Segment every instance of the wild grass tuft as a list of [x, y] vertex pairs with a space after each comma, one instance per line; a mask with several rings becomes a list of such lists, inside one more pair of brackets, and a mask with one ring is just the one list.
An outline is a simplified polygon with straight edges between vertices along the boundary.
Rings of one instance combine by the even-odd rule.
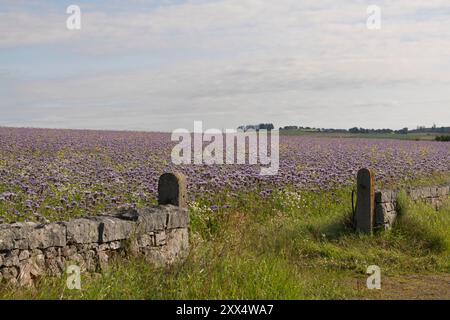
[[[59, 279], [43, 278], [35, 289], [19, 289], [0, 285], [0, 298], [52, 299], [338, 299], [370, 296], [367, 290], [355, 288], [353, 279], [364, 278], [367, 266], [375, 264], [381, 268], [383, 276], [411, 274], [450, 272], [450, 207], [447, 202], [439, 212], [424, 203], [413, 203], [404, 195], [399, 195], [399, 217], [393, 229], [370, 236], [353, 233], [351, 225], [351, 189], [343, 189], [329, 192], [275, 192], [269, 197], [262, 198], [255, 194], [241, 194], [231, 200], [226, 198], [227, 206], [199, 201], [190, 204], [191, 226], [190, 234], [191, 252], [187, 260], [168, 269], [155, 269], [138, 257], [114, 260], [108, 269], [100, 275], [82, 275], [82, 291], [68, 290], [65, 285], [65, 277]], [[210, 205], [215, 205], [218, 209], [212, 210]]]

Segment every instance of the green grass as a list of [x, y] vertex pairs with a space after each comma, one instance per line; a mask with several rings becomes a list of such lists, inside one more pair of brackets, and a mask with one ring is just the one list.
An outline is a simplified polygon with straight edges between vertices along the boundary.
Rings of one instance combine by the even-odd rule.
[[304, 136], [330, 138], [357, 138], [380, 139], [397, 139], [402, 140], [433, 141], [440, 134], [436, 133], [410, 133], [406, 134], [392, 133], [369, 133], [331, 132], [327, 133], [327, 132], [310, 131], [300, 130], [282, 130], [279, 135], [292, 136]]
[[0, 287], [0, 297], [7, 299], [246, 299], [344, 299], [373, 297], [373, 293], [363, 288], [354, 288], [355, 279], [366, 279], [366, 267], [374, 264], [380, 266], [383, 276], [394, 276], [408, 274], [450, 274], [450, 207], [448, 201], [438, 213], [426, 204], [410, 202], [404, 194], [399, 197], [400, 216], [393, 229], [370, 236], [353, 233], [351, 226], [350, 188], [322, 193], [282, 191], [275, 192], [269, 199], [261, 199], [256, 193], [242, 194], [235, 198], [229, 198], [224, 194], [218, 196], [217, 204], [228, 203], [231, 207], [213, 212], [208, 207], [212, 204], [200, 201], [190, 204], [191, 226], [190, 234], [191, 250], [187, 260], [168, 269], [155, 269], [140, 258], [116, 259], [102, 275], [82, 275], [82, 291], [68, 290], [65, 285], [65, 278], [58, 279], [45, 277], [32, 289], [17, 289], [4, 284]]
[[[444, 209], [438, 212], [429, 206], [421, 202], [417, 203], [412, 203], [403, 191], [399, 196], [397, 202], [399, 213], [398, 225], [396, 229], [399, 234], [407, 238], [410, 243], [414, 243], [415, 247], [420, 248], [425, 252], [439, 252], [446, 253], [450, 252], [450, 219], [447, 213], [450, 211], [448, 201], [445, 205]], [[447, 255], [447, 265], [450, 266], [450, 256]]]

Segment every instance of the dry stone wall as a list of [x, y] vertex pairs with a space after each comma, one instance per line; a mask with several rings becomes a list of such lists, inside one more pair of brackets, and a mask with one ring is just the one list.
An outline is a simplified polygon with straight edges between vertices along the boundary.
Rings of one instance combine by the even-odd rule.
[[[140, 254], [146, 257], [149, 262], [158, 266], [169, 265], [186, 257], [189, 249], [188, 232], [189, 221], [188, 212], [185, 206], [186, 193], [185, 178], [178, 174], [169, 174], [162, 175], [159, 183], [162, 194], [158, 194], [160, 206], [154, 207], [149, 207], [141, 209], [129, 209], [122, 208], [108, 214], [79, 218], [64, 222], [58, 222], [43, 224], [27, 222], [0, 225], [0, 281], [6, 281], [23, 285], [31, 285], [35, 279], [44, 275], [61, 276], [69, 265], [77, 265], [82, 271], [95, 272], [101, 271], [112, 257], [116, 255], [123, 256]], [[171, 191], [175, 194], [166, 194]]]
[[[375, 228], [380, 229], [390, 229], [397, 216], [397, 211], [396, 209], [397, 205], [396, 201], [398, 193], [398, 190], [380, 190], [375, 193]], [[438, 186], [415, 188], [406, 190], [407, 195], [414, 201], [423, 201], [433, 206], [437, 209], [440, 207], [444, 200], [449, 198], [450, 192], [450, 185], [446, 185], [442, 186]]]
[[151, 208], [123, 210], [112, 214], [75, 219], [65, 222], [59, 222], [40, 225], [30, 222], [0, 225], [0, 279], [17, 282], [23, 285], [29, 284], [36, 278], [45, 274], [56, 276], [61, 275], [68, 265], [74, 264], [79, 266], [82, 271], [96, 272], [101, 271], [113, 255], [142, 254], [148, 257], [149, 261], [157, 265], [167, 265], [185, 257], [188, 252], [188, 214], [186, 209], [170, 205]]

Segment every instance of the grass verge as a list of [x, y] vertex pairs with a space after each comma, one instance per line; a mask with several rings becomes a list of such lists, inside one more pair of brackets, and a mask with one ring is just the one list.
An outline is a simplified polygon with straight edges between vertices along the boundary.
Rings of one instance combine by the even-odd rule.
[[438, 212], [424, 203], [413, 203], [402, 194], [399, 198], [399, 217], [393, 229], [371, 236], [355, 234], [350, 227], [351, 206], [349, 188], [330, 192], [314, 193], [310, 192], [276, 191], [269, 197], [263, 199], [255, 194], [243, 194], [235, 198], [229, 207], [212, 211], [210, 205], [200, 202], [190, 204], [191, 226], [190, 235], [191, 251], [187, 260], [168, 269], [155, 269], [140, 258], [115, 260], [104, 273], [95, 275], [82, 275], [82, 291], [67, 290], [64, 279], [42, 278], [35, 288], [27, 289], [10, 287], [4, 284], [0, 286], [0, 297], [6, 299], [342, 299], [387, 297], [365, 289], [366, 268], [370, 265], [377, 265], [382, 269], [382, 278], [393, 278], [408, 275], [443, 275], [447, 277], [450, 273], [450, 208], [448, 200]]

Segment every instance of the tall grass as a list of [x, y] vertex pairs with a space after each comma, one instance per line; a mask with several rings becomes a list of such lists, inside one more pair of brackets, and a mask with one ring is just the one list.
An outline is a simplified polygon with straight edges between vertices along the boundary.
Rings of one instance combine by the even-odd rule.
[[191, 252], [186, 261], [166, 269], [155, 269], [140, 258], [116, 259], [102, 275], [82, 275], [82, 291], [67, 290], [64, 279], [42, 278], [35, 289], [19, 289], [6, 286], [0, 286], [0, 298], [62, 299], [136, 299], [333, 299], [367, 297], [369, 292], [354, 287], [354, 279], [364, 279], [367, 266], [377, 264], [386, 276], [408, 273], [450, 272], [450, 209], [448, 202], [438, 213], [428, 205], [411, 203], [404, 194], [399, 197], [399, 219], [392, 230], [370, 236], [353, 233], [350, 222], [351, 209], [349, 188], [335, 191], [315, 193], [287, 190], [274, 192], [270, 197], [262, 198], [257, 194], [242, 194], [232, 199], [223, 199], [230, 207], [223, 208], [220, 198], [215, 205], [219, 208], [216, 212], [210, 208], [211, 203], [200, 201], [190, 204], [191, 226], [190, 234]]
[[414, 203], [407, 197], [404, 191], [398, 196], [397, 203], [398, 218], [396, 228], [399, 236], [403, 236], [412, 244], [416, 247], [421, 249], [426, 253], [433, 253], [446, 252], [450, 251], [450, 223], [449, 206], [448, 201], [443, 205], [447, 207], [439, 211], [422, 202]]

